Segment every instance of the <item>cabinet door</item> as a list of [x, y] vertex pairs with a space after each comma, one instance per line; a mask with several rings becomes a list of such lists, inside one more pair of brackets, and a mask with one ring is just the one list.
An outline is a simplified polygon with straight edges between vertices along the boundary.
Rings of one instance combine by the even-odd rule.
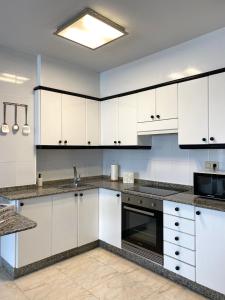
[[156, 120], [161, 120], [177, 118], [177, 113], [178, 115], [177, 108], [178, 110], [177, 103], [177, 84], [173, 85], [170, 85], [156, 89]]
[[82, 98], [77, 97], [68, 95], [62, 95], [62, 134], [63, 142], [64, 144], [73, 145], [85, 145], [86, 143], [86, 100]]
[[146, 91], [138, 93], [137, 94], [137, 118], [138, 122], [141, 122], [154, 121], [155, 117], [156, 110], [155, 105], [155, 89]]
[[137, 112], [136, 114], [137, 109], [136, 94], [127, 96], [118, 99], [118, 132], [119, 130], [118, 138], [121, 145], [137, 145]]
[[52, 215], [52, 255], [54, 255], [73, 248], [77, 247], [77, 223], [78, 219], [77, 212], [78, 201], [76, 197], [75, 199], [74, 193], [62, 194], [53, 196]]
[[86, 144], [91, 145], [99, 145], [100, 143], [100, 130], [99, 126], [100, 120], [100, 108], [99, 101], [89, 100], [87, 98], [86, 103]]
[[196, 281], [200, 284], [224, 294], [225, 294], [225, 287], [224, 283], [225, 273], [225, 255], [224, 257], [225, 249], [225, 212], [216, 211], [210, 209], [196, 208], [201, 214], [196, 216]]
[[61, 94], [42, 90], [40, 96], [41, 97], [40, 102], [41, 100], [40, 107], [40, 128], [41, 126], [40, 133], [41, 131], [40, 136], [41, 145], [58, 145], [62, 138], [61, 125]]
[[114, 99], [107, 100], [101, 102], [101, 144], [104, 145], [116, 145], [118, 141], [118, 99], [116, 98]]
[[208, 144], [208, 78], [200, 78], [202, 79], [193, 80], [186, 82], [184, 82], [178, 85], [178, 140], [180, 145], [191, 144]]
[[[209, 143], [220, 143], [224, 144], [225, 142], [224, 118], [225, 112], [225, 73], [220, 73], [222, 74], [217, 74], [209, 77], [209, 139]], [[211, 137], [212, 140], [210, 140]]]
[[121, 248], [121, 194], [115, 191], [100, 189], [99, 194], [99, 238], [103, 241], [116, 247]]
[[16, 254], [16, 267], [18, 268], [43, 259], [51, 256], [51, 232], [52, 222], [51, 224], [52, 198], [50, 197], [40, 197], [26, 200], [19, 202], [24, 204], [23, 206], [19, 206], [19, 213], [37, 222], [37, 227], [31, 230], [26, 231], [16, 234], [16, 243], [17, 247]]
[[79, 214], [78, 231], [78, 246], [81, 246], [98, 240], [99, 234], [99, 208], [98, 193], [98, 189], [93, 189], [95, 190], [89, 190], [82, 192], [79, 193], [79, 211], [78, 216]]

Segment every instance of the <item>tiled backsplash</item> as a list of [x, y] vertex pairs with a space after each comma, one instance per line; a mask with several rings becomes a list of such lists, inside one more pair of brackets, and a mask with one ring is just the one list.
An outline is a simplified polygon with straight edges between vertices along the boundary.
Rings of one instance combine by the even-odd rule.
[[153, 136], [152, 143], [152, 150], [104, 150], [103, 155], [103, 174], [106, 175], [110, 174], [110, 165], [117, 162], [120, 166], [120, 175], [123, 176], [123, 172], [127, 171], [131, 171], [135, 172], [135, 177], [143, 179], [191, 185], [193, 184], [193, 172], [203, 170], [204, 168], [204, 161], [209, 160], [215, 160], [220, 162], [220, 169], [225, 169], [225, 150], [182, 150], [179, 148], [176, 134], [172, 134], [168, 135], [163, 135]]

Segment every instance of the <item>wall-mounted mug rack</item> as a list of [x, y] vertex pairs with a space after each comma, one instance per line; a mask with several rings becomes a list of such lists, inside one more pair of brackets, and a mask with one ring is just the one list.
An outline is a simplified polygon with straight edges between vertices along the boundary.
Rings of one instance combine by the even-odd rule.
[[13, 106], [15, 107], [14, 114], [14, 123], [12, 126], [12, 131], [15, 135], [18, 132], [20, 127], [19, 126], [17, 120], [17, 108], [20, 107], [24, 107], [25, 111], [25, 122], [23, 126], [22, 127], [22, 131], [23, 135], [29, 135], [30, 133], [30, 127], [28, 124], [27, 117], [28, 109], [28, 105], [11, 102], [3, 102], [3, 123], [1, 126], [1, 133], [3, 133], [5, 135], [9, 133], [10, 132], [10, 128], [6, 120], [7, 110], [7, 106]]

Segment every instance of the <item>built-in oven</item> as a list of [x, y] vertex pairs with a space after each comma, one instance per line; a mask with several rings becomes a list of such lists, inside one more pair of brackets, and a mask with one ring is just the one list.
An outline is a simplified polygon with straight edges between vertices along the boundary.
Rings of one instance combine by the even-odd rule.
[[164, 263], [163, 262], [163, 204], [162, 200], [152, 199], [149, 197], [145, 197], [127, 194], [122, 194], [122, 248], [130, 251], [145, 257], [160, 264]]

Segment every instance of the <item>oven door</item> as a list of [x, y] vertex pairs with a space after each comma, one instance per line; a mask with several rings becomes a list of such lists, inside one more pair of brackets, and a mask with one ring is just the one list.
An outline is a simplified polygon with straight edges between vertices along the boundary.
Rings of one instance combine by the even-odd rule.
[[127, 204], [124, 203], [122, 207], [122, 240], [130, 243], [139, 247], [150, 250], [159, 254], [163, 254], [163, 213], [159, 211], [152, 210], [136, 206]]

